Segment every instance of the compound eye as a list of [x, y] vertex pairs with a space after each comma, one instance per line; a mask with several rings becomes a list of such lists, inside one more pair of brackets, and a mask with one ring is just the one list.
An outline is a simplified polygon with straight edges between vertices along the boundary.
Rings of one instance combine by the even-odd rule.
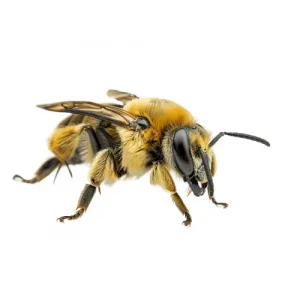
[[187, 133], [185, 129], [181, 128], [175, 132], [173, 140], [173, 149], [174, 159], [177, 166], [179, 170], [183, 175], [188, 177], [189, 176], [194, 172], [194, 165], [190, 150], [190, 145]]
[[142, 129], [149, 128], [150, 126], [150, 122], [145, 118], [138, 118], [136, 121], [136, 122]]

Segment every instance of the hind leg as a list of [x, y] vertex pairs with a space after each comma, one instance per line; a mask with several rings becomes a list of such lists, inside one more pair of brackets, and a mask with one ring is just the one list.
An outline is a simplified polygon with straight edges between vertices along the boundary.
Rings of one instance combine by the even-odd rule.
[[41, 165], [41, 166], [36, 172], [34, 177], [28, 180], [19, 175], [15, 175], [13, 178], [14, 180], [32, 184], [41, 181], [49, 175], [58, 167], [55, 177], [54, 181], [63, 164], [67, 166], [72, 178], [72, 174], [69, 168], [68, 164], [79, 164], [83, 162], [80, 156], [76, 151], [79, 142], [80, 136], [83, 132], [87, 132], [87, 143], [90, 144], [92, 153], [91, 155], [99, 151], [101, 147], [98, 140], [96, 135], [92, 127], [88, 125], [82, 124], [62, 128], [58, 128], [53, 135], [50, 140], [50, 150], [52, 150], [56, 156], [49, 159]]
[[[65, 162], [72, 158], [78, 148], [79, 144], [84, 144], [86, 147], [86, 151], [90, 153], [87, 155], [92, 157], [102, 148], [98, 140], [95, 132], [91, 125], [84, 124], [80, 124], [78, 125], [73, 125], [60, 128], [57, 128], [50, 138], [49, 141], [49, 148], [61, 162]], [[86, 135], [81, 135], [86, 132]]]
[[35, 176], [29, 180], [25, 179], [19, 175], [15, 175], [13, 178], [13, 180], [29, 183], [33, 184], [38, 182], [42, 180], [52, 173], [57, 167], [61, 165], [61, 163], [59, 159], [55, 157], [53, 157], [45, 161], [35, 173]]

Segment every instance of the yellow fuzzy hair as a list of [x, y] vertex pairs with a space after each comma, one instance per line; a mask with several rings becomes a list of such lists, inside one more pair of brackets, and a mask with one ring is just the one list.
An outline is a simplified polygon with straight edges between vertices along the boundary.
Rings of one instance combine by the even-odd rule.
[[80, 135], [82, 131], [86, 125], [85, 124], [81, 124], [79, 125], [75, 125], [58, 128], [57, 128], [49, 139], [48, 144], [50, 151], [52, 151], [56, 156], [59, 159], [63, 162], [67, 160], [72, 157], [75, 151], [80, 139]]
[[190, 112], [181, 106], [171, 101], [163, 99], [153, 98], [146, 98], [142, 99], [137, 99], [130, 102], [123, 108], [130, 113], [135, 116], [139, 116], [147, 118], [151, 124], [154, 129], [161, 131], [171, 124], [176, 125], [187, 126], [191, 126], [196, 123], [193, 117]]
[[[143, 99], [138, 99], [127, 103], [124, 109], [134, 116], [144, 117], [148, 119], [152, 127], [142, 130], [144, 131], [132, 131], [125, 128], [117, 128], [122, 142], [123, 153], [122, 158], [122, 165], [127, 168], [128, 174], [138, 176], [144, 174], [149, 168], [146, 164], [149, 158], [149, 152], [156, 147], [161, 141], [162, 135], [166, 128], [170, 132], [177, 127], [188, 126], [196, 126], [195, 120], [190, 112], [181, 106], [171, 101], [162, 99], [152, 98], [147, 98]], [[194, 141], [192, 141], [193, 144], [197, 143], [202, 146], [208, 146], [209, 134], [203, 129], [203, 142], [199, 133], [199, 132], [193, 137]], [[169, 149], [164, 144], [163, 149], [167, 163], [171, 163], [170, 153], [164, 150]]]

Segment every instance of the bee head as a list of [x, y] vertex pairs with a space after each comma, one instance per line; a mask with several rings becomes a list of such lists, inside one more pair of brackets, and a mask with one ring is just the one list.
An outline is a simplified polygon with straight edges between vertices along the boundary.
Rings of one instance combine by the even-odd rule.
[[[211, 199], [214, 195], [214, 186], [212, 178], [215, 172], [216, 167], [215, 160], [215, 156], [211, 149], [222, 136], [229, 136], [251, 140], [265, 145], [269, 147], [271, 143], [259, 137], [243, 133], [229, 132], [221, 132], [210, 141], [210, 135], [203, 127], [198, 124], [192, 127], [188, 126], [174, 128], [167, 133], [163, 142], [163, 151], [166, 162], [182, 177], [184, 181], [188, 183], [195, 196], [201, 196], [204, 192], [203, 188], [208, 187], [208, 192]], [[198, 185], [200, 181], [201, 186]]]
[[[192, 127], [183, 127], [175, 128], [168, 134], [167, 142], [165, 141], [163, 145], [163, 150], [166, 161], [184, 181], [188, 183], [195, 196], [199, 196], [203, 194], [202, 184], [209, 183], [209, 180], [212, 176], [211, 172], [212, 164], [212, 154], [209, 147], [209, 134], [199, 125]], [[207, 169], [204, 168], [206, 164]]]

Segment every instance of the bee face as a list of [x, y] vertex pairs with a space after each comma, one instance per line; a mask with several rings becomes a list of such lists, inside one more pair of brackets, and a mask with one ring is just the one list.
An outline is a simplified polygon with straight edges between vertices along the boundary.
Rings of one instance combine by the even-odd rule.
[[163, 150], [166, 162], [171, 167], [182, 177], [184, 181], [188, 183], [191, 189], [196, 196], [201, 196], [202, 190], [198, 182], [203, 183], [207, 183], [207, 178], [201, 157], [199, 153], [199, 147], [208, 152], [208, 160], [210, 168], [212, 168], [212, 154], [208, 146], [209, 134], [202, 128], [198, 126], [186, 127], [180, 127], [171, 129], [166, 135], [165, 139], [163, 142]]

